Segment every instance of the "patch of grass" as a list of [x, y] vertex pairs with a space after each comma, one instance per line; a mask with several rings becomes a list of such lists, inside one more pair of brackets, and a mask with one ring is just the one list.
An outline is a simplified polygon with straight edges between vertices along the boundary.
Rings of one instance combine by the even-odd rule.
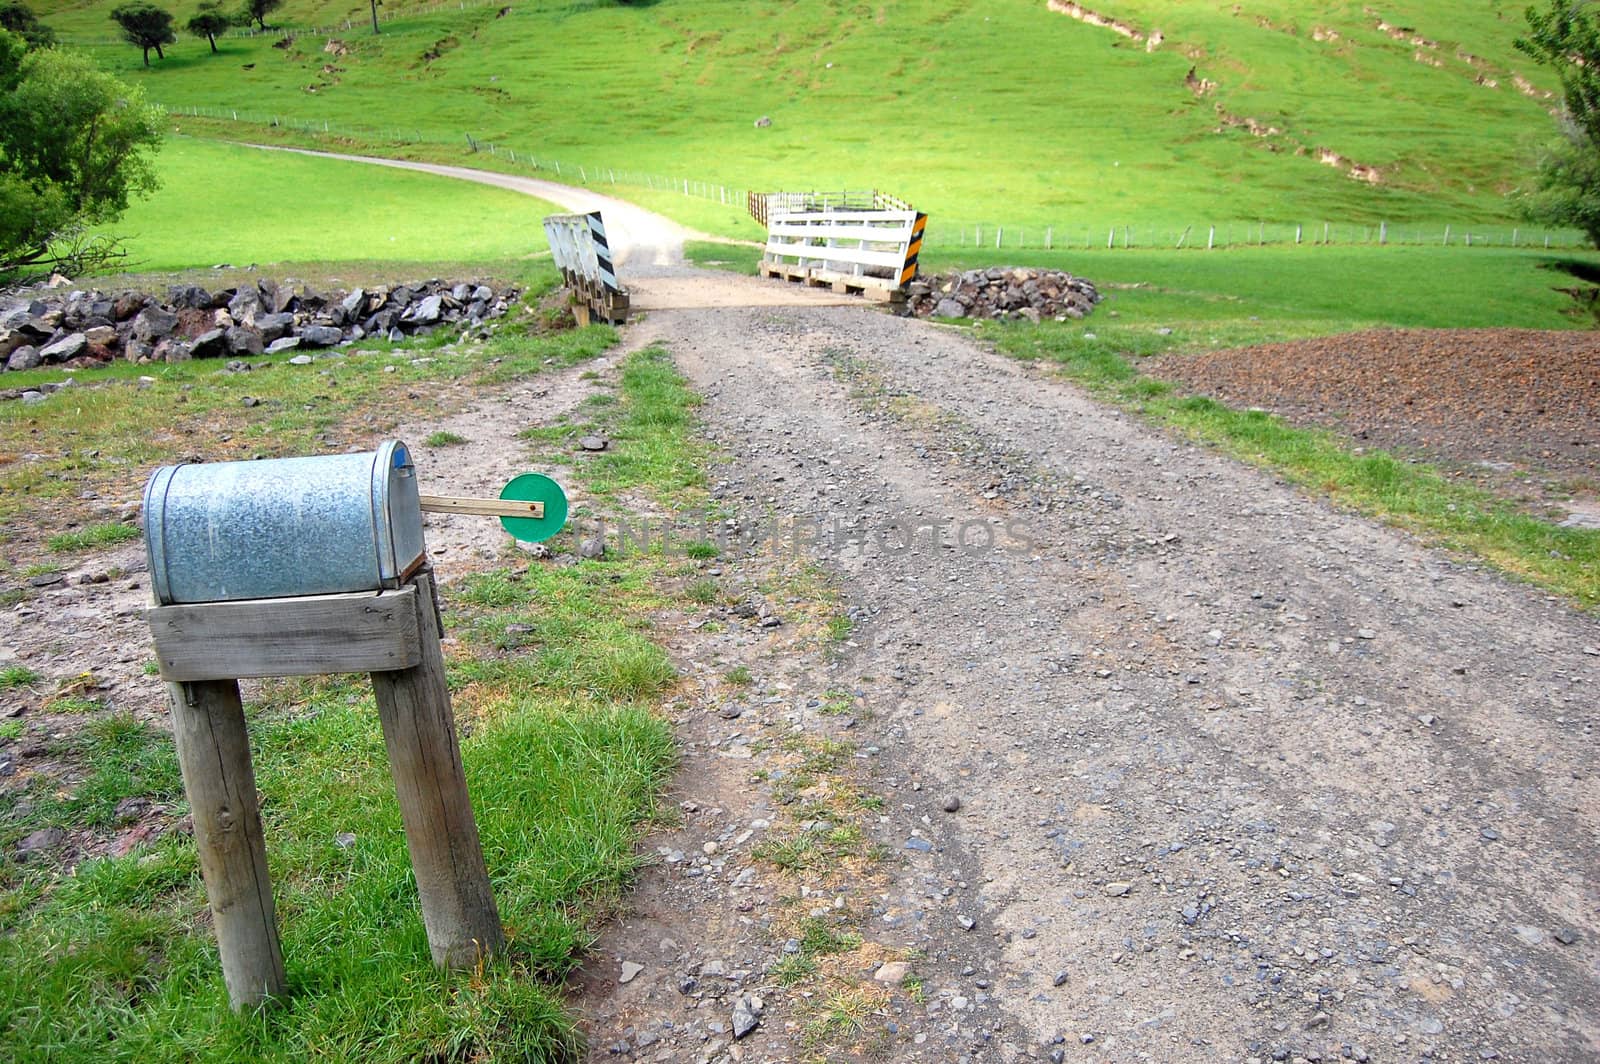
[[782, 986], [794, 986], [816, 976], [819, 967], [812, 958], [803, 954], [789, 954], [784, 956], [770, 969], [769, 975]]
[[506, 607], [521, 604], [528, 599], [528, 589], [522, 585], [520, 575], [509, 570], [500, 570], [488, 573], [472, 574], [461, 581], [453, 592], [464, 602], [477, 606]]
[[805, 1026], [806, 1040], [812, 1045], [829, 1044], [852, 1040], [865, 1032], [868, 1024], [881, 1005], [881, 996], [861, 987], [840, 987], [827, 995], [820, 1003]]
[[685, 590], [685, 597], [691, 601], [703, 605], [709, 605], [716, 602], [720, 594], [720, 590], [715, 580], [703, 578], [693, 581]]
[[795, 937], [799, 940], [802, 953], [810, 957], [846, 952], [860, 946], [861, 940], [859, 935], [838, 930], [827, 918], [814, 916], [803, 919]]
[[[1070, 252], [967, 250], [923, 255], [926, 272], [1007, 264], [1061, 269], [1093, 279], [1105, 299], [1087, 319], [1063, 326], [1097, 334], [1103, 342], [1125, 343], [1136, 356], [1177, 348], [1228, 347], [1333, 334], [1366, 326], [1584, 328], [1593, 320], [1587, 311], [1575, 316], [1576, 303], [1555, 289], [1574, 283], [1562, 267], [1573, 257], [1533, 248], [1475, 248], [1471, 252], [1443, 247], [1264, 247], [1214, 252], [1147, 249], [1086, 256]], [[1365, 279], [1359, 288], [1348, 283], [1352, 275]]]
[[[1600, 531], [1561, 527], [1525, 514], [1482, 490], [1452, 482], [1432, 466], [1371, 449], [1360, 453], [1330, 432], [1298, 428], [1265, 412], [1236, 410], [1205, 397], [1183, 395], [1166, 383], [1139, 376], [1125, 352], [1143, 343], [1159, 348], [1182, 342], [1161, 336], [1139, 338], [1141, 327], [1089, 339], [1083, 326], [986, 326], [981, 332], [1014, 358], [1047, 360], [1096, 394], [1244, 460], [1270, 468], [1294, 482], [1387, 521], [1419, 533], [1446, 548], [1471, 551], [1508, 572], [1567, 595], [1588, 607], [1600, 606]], [[1122, 338], [1137, 340], [1125, 348]]]
[[[560, 208], [520, 193], [418, 172], [260, 149], [185, 136], [168, 137], [156, 161], [163, 185], [149, 199], [136, 200], [111, 230], [123, 237], [131, 254], [144, 270], [180, 270], [230, 262], [236, 266], [319, 262], [330, 257], [329, 233], [338, 232], [340, 252], [379, 262], [474, 261], [517, 260], [547, 249], [540, 218]], [[194, 226], [197, 203], [213, 216], [230, 218], [228, 226]]]
[[700, 401], [673, 367], [670, 354], [662, 345], [652, 345], [630, 355], [622, 367], [622, 395], [607, 426], [612, 446], [588, 464], [590, 486], [599, 493], [613, 497], [628, 490], [645, 489], [659, 499], [685, 499], [684, 492], [700, 489], [704, 482], [705, 447], [685, 432]]
[[850, 692], [833, 687], [824, 693], [821, 706], [817, 712], [825, 716], [839, 716], [851, 714], [855, 709], [855, 698]]
[[792, 834], [773, 834], [752, 849], [751, 855], [753, 859], [767, 862], [781, 869], [792, 871], [803, 871], [824, 861], [826, 856], [813, 834], [806, 832], [797, 832]]
[[430, 434], [424, 441], [427, 446], [434, 448], [440, 448], [463, 445], [469, 442], [465, 437], [450, 431], [441, 430]]
[[10, 741], [18, 738], [25, 732], [25, 724], [20, 720], [10, 720], [0, 721], [0, 740]]
[[730, 684], [737, 686], [747, 686], [752, 683], [753, 679], [750, 669], [746, 666], [741, 664], [729, 670], [725, 675], [725, 680]]
[[11, 665], [0, 668], [0, 690], [4, 690], [31, 685], [41, 680], [39, 674], [24, 666], [18, 665]]
[[747, 275], [755, 275], [763, 254], [763, 248], [759, 246], [707, 241], [686, 241], [684, 245], [684, 257], [691, 264], [702, 268], [722, 270]]
[[705, 540], [694, 540], [683, 545], [683, 553], [689, 558], [695, 560], [709, 560], [717, 558], [721, 550], [716, 543]]
[[77, 694], [69, 694], [58, 697], [54, 697], [48, 700], [45, 707], [49, 712], [68, 714], [83, 714], [94, 713], [104, 708], [104, 703], [97, 699]]
[[48, 549], [57, 552], [79, 551], [107, 546], [140, 538], [142, 533], [137, 527], [119, 523], [103, 523], [89, 526], [77, 531], [53, 536], [47, 540]]

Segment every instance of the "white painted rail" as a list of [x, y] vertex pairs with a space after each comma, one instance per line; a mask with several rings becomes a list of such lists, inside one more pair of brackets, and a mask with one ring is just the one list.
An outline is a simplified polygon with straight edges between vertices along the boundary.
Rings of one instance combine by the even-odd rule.
[[543, 218], [543, 225], [556, 265], [562, 272], [564, 284], [581, 300], [580, 324], [591, 316], [610, 322], [620, 323], [626, 319], [629, 302], [628, 293], [618, 279], [601, 211], [583, 213], [554, 215]]
[[764, 195], [769, 234], [761, 266], [761, 275], [892, 300], [916, 274], [927, 216], [896, 201], [893, 207], [872, 206], [886, 198], [874, 193], [865, 203], [859, 197], [812, 194], [774, 193]]

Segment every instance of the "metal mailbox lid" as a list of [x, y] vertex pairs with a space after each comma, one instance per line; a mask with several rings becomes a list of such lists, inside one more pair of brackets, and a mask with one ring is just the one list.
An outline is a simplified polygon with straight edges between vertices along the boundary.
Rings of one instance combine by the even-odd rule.
[[418, 486], [408, 449], [401, 441], [387, 441], [374, 452], [286, 459], [168, 466], [155, 471], [145, 487], [144, 517], [152, 585], [161, 604], [213, 602], [365, 591], [396, 587], [422, 563], [425, 554]]

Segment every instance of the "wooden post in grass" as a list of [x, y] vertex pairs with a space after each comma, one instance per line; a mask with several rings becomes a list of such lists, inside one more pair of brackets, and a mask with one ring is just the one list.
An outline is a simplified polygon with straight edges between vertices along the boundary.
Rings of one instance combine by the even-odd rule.
[[[370, 672], [413, 867], [432, 958], [441, 967], [473, 967], [506, 946], [464, 777], [442, 657], [441, 633], [432, 574], [424, 568], [395, 590], [156, 606], [146, 612], [162, 673], [168, 684], [178, 754], [231, 1006], [241, 1011], [284, 992], [285, 980], [238, 678]], [[429, 498], [456, 505], [472, 500]]]
[[167, 683], [180, 768], [192, 814], [194, 835], [213, 920], [229, 1001], [235, 1011], [244, 1011], [283, 993], [287, 982], [278, 934], [244, 714], [236, 679]]
[[379, 713], [421, 902], [422, 913], [434, 962], [441, 967], [471, 967], [486, 956], [504, 952], [505, 938], [491, 890], [461, 761], [442, 656], [432, 576], [424, 572], [416, 578], [421, 661], [410, 669], [372, 672]]

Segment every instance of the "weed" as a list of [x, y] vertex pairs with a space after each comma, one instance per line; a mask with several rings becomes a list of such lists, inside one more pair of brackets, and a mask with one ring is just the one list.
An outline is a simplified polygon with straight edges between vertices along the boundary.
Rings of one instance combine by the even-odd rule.
[[51, 712], [67, 714], [83, 714], [97, 712], [104, 708], [104, 704], [96, 699], [76, 694], [68, 694], [50, 699], [45, 703], [45, 708]]
[[40, 679], [40, 675], [25, 666], [11, 665], [0, 668], [0, 690], [4, 690], [31, 685]]
[[720, 592], [719, 587], [714, 579], [702, 578], [691, 583], [685, 590], [685, 595], [689, 600], [702, 605], [709, 605], [717, 602]]
[[793, 986], [806, 980], [817, 974], [818, 966], [812, 958], [803, 954], [787, 954], [771, 967], [769, 975], [783, 986]]
[[424, 441], [427, 446], [434, 448], [440, 448], [463, 445], [469, 442], [466, 438], [456, 433], [445, 430], [439, 430], [429, 435]]
[[827, 995], [805, 1027], [807, 1039], [813, 1044], [838, 1042], [854, 1038], [865, 1032], [868, 1023], [880, 1004], [878, 997], [860, 987], [842, 987]]
[[861, 937], [852, 933], [837, 931], [827, 918], [812, 916], [804, 919], [799, 927], [797, 936], [803, 954], [809, 956], [827, 955], [845, 952], [860, 947]]
[[729, 684], [737, 686], [748, 686], [752, 681], [752, 674], [748, 667], [741, 664], [729, 670], [725, 675], [725, 679]]
[[823, 716], [840, 716], [847, 715], [853, 712], [855, 708], [855, 699], [850, 692], [836, 688], [826, 691], [818, 711]]
[[47, 546], [51, 551], [60, 552], [78, 551], [111, 545], [139, 538], [142, 534], [137, 527], [118, 523], [103, 523], [89, 526], [75, 532], [59, 534], [47, 539]]
[[17, 720], [0, 721], [0, 740], [10, 741], [19, 738], [25, 731], [24, 722]]

